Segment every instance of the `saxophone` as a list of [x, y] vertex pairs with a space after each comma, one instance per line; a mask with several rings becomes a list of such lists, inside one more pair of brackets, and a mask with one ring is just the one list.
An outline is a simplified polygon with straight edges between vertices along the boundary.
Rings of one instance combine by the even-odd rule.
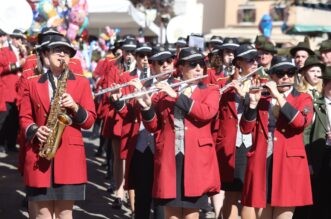
[[58, 81], [57, 89], [56, 90], [51, 107], [50, 112], [48, 116], [46, 125], [51, 131], [45, 143], [42, 144], [39, 151], [39, 156], [48, 160], [50, 160], [54, 157], [58, 147], [59, 147], [62, 135], [65, 127], [72, 124], [72, 119], [66, 114], [66, 110], [60, 106], [60, 100], [61, 96], [65, 93], [67, 84], [67, 80], [69, 73], [69, 69], [67, 64], [63, 60], [61, 63], [65, 71]]

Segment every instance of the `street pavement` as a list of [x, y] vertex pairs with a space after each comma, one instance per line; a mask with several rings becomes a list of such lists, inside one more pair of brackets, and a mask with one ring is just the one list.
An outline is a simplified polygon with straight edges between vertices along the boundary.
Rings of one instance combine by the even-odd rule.
[[[106, 173], [106, 168], [103, 164], [105, 163], [105, 158], [95, 157], [95, 153], [99, 144], [99, 139], [90, 139], [90, 131], [84, 131], [84, 139], [87, 157], [88, 181], [86, 188], [86, 200], [77, 202], [75, 203], [73, 217], [76, 219], [105, 219], [130, 218], [131, 212], [127, 203], [124, 205], [121, 210], [112, 209], [112, 204], [114, 200], [114, 195], [106, 191], [108, 190], [110, 184], [109, 179], [105, 179]], [[18, 153], [16, 152], [10, 152], [6, 155], [2, 154], [0, 156], [0, 219], [24, 219], [28, 218], [27, 210], [22, 204], [25, 194], [23, 180], [17, 169]], [[213, 218], [213, 214], [210, 212], [207, 214], [200, 217], [201, 218]]]

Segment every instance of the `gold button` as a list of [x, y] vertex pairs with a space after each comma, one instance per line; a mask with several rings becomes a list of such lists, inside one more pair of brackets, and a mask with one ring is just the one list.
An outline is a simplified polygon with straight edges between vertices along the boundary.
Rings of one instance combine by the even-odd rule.
[[47, 117], [47, 114], [45, 112], [44, 117]]
[[274, 141], [277, 141], [277, 137], [274, 137]]
[[286, 130], [284, 129], [282, 129], [281, 132], [285, 133]]
[[187, 128], [189, 127], [185, 127], [185, 130], [189, 129]]
[[234, 117], [230, 116], [228, 117], [231, 119]]
[[135, 123], [139, 122], [137, 121], [139, 120], [135, 119]]

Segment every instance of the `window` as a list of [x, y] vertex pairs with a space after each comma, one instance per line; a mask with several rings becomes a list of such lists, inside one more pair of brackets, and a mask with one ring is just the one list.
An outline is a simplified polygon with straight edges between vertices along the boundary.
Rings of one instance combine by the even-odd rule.
[[241, 5], [243, 6], [239, 6], [238, 11], [237, 17], [238, 23], [255, 23], [256, 19], [256, 8], [255, 10], [254, 6], [248, 5]]
[[285, 20], [286, 13], [286, 9], [285, 5], [280, 5], [276, 4], [278, 5], [273, 5], [271, 9], [270, 14], [273, 20], [273, 21], [277, 22], [277, 21], [281, 22]]

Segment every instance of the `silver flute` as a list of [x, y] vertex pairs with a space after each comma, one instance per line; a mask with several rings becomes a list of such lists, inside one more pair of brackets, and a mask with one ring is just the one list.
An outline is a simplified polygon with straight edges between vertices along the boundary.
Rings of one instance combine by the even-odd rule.
[[[265, 89], [269, 88], [264, 84], [259, 85], [261, 86], [252, 86], [248, 89], [252, 90], [256, 90]], [[278, 84], [277, 87], [287, 87], [294, 86], [294, 84], [292, 83], [285, 83], [283, 84]]]
[[[155, 93], [161, 90], [160, 89], [155, 87], [154, 87], [149, 89], [148, 90], [135, 92], [124, 96], [119, 99], [120, 101], [124, 101], [127, 100], [141, 96], [152, 93]], [[186, 80], [175, 83], [168, 85], [172, 88], [177, 87], [185, 83], [189, 83], [195, 81], [200, 80], [204, 78], [208, 77], [208, 75], [203, 75], [198, 77]]]
[[[263, 67], [262, 66], [253, 71], [242, 77], [237, 80], [240, 83], [242, 83], [258, 72], [261, 71], [263, 71]], [[223, 86], [220, 90], [221, 94], [222, 93], [226, 90], [231, 86], [230, 82], [228, 85], [227, 83], [224, 87]]]
[[[126, 87], [130, 85], [129, 82], [127, 82], [122, 84], [121, 84], [113, 86], [113, 87], [106, 88], [101, 90], [97, 93], [94, 94], [95, 97], [110, 92], [116, 91], [122, 88]], [[164, 72], [156, 75], [152, 75], [152, 76], [141, 79], [140, 82], [148, 81], [149, 80], [160, 77], [165, 75], [170, 74], [176, 71], [177, 70], [169, 70], [171, 71]]]

